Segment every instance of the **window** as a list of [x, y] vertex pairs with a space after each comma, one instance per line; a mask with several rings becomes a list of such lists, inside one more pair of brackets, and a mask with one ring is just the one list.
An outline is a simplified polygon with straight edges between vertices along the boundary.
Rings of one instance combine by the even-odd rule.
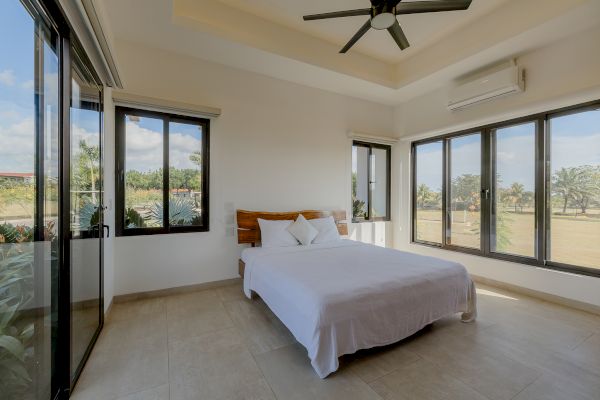
[[494, 160], [492, 177], [494, 177], [492, 214], [492, 230], [491, 251], [528, 257], [536, 257], [536, 217], [535, 198], [536, 176], [535, 171], [536, 149], [535, 143], [536, 137], [536, 122], [527, 122], [520, 124], [497, 128], [492, 130], [493, 149]]
[[548, 203], [550, 236], [548, 241], [549, 259], [558, 263], [579, 265], [600, 270], [600, 108], [550, 117], [548, 130], [550, 154]]
[[117, 153], [117, 169], [118, 173], [117, 192], [117, 235], [139, 235], [159, 233], [170, 233], [208, 230], [208, 211], [209, 121], [205, 119], [179, 116], [155, 112], [116, 107]]
[[585, 105], [536, 115], [413, 143], [412, 155], [413, 169], [412, 197], [413, 201], [413, 242], [495, 258], [596, 276], [600, 276], [600, 193], [600, 101]]
[[450, 183], [449, 188], [450, 207], [448, 224], [449, 230], [448, 244], [479, 249], [481, 238], [481, 203], [480, 199], [481, 183], [481, 133], [476, 133], [454, 138], [449, 140], [450, 161], [449, 166]]
[[442, 244], [442, 222], [443, 218], [442, 207], [443, 175], [443, 141], [437, 141], [430, 143], [425, 143], [416, 147], [414, 157], [416, 157], [415, 170], [416, 177], [413, 203], [415, 203], [415, 236], [418, 241], [438, 244]]
[[366, 221], [389, 220], [390, 198], [390, 175], [391, 147], [386, 145], [360, 142], [354, 141], [352, 149], [352, 199], [353, 221], [357, 222]]

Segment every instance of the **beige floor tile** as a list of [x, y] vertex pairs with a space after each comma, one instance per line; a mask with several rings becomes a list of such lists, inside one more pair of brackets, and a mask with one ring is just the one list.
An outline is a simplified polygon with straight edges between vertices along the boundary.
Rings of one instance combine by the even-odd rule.
[[207, 290], [200, 292], [174, 296], [167, 298], [167, 319], [168, 335], [169, 341], [181, 340], [209, 332], [223, 329], [233, 327], [233, 323], [219, 298], [214, 290]]
[[490, 351], [506, 355], [508, 357], [534, 367], [544, 372], [544, 376], [555, 376], [561, 378], [561, 382], [568, 382], [569, 390], [584, 393], [600, 393], [600, 370], [595, 370], [584, 364], [571, 352], [562, 352], [549, 350], [545, 346], [533, 343], [525, 344], [518, 340], [514, 340], [508, 336], [497, 336], [491, 330], [488, 335], [478, 337], [473, 339], [475, 343], [486, 348]]
[[94, 350], [80, 378], [75, 391], [75, 399], [94, 400], [109, 400], [168, 383], [168, 354], [166, 337], [161, 344], [153, 343], [146, 343], [126, 348], [112, 349], [101, 351]]
[[174, 341], [169, 344], [170, 353], [169, 358], [170, 395], [172, 400], [187, 399], [201, 399], [205, 400], [222, 399], [274, 399], [274, 396], [252, 356], [246, 348], [241, 338], [235, 329], [227, 329], [189, 338], [181, 341]]
[[570, 353], [576, 360], [596, 371], [600, 374], [600, 333], [596, 333], [588, 337], [584, 342], [583, 342], [573, 350]]
[[169, 400], [169, 384], [165, 384], [157, 387], [145, 390], [128, 395], [123, 397], [119, 397], [119, 398], [115, 400]]
[[600, 399], [600, 392], [593, 393], [580, 390], [580, 388], [572, 385], [570, 381], [564, 379], [559, 376], [549, 374], [545, 374], [534, 382], [517, 395], [513, 400], [596, 400]]
[[425, 360], [417, 360], [417, 361], [401, 368], [371, 383], [371, 387], [385, 400], [486, 400], [486, 397], [477, 392], [459, 380], [452, 376], [445, 370]]
[[257, 354], [291, 344], [295, 342], [294, 337], [278, 318], [275, 316], [261, 300], [246, 301], [246, 300], [224, 302], [224, 305], [235, 325], [242, 334], [248, 348], [253, 354]]
[[458, 315], [442, 319], [420, 333], [397, 344], [341, 357], [339, 370], [323, 381], [315, 374], [305, 350], [261, 300], [248, 300], [243, 295], [240, 283], [223, 287], [178, 295], [115, 304], [75, 390], [73, 398], [86, 400], [243, 399], [293, 399], [471, 399], [540, 399], [600, 399], [600, 317], [506, 291], [478, 285], [479, 319], [473, 324], [460, 323]]
[[352, 355], [343, 356], [343, 363], [339, 362], [344, 368], [348, 368], [352, 371], [364, 381], [368, 383], [373, 381], [389, 373], [406, 366], [420, 359], [420, 357], [414, 353], [407, 351], [402, 342], [393, 345], [366, 350], [362, 350]]
[[117, 351], [122, 350], [126, 351], [137, 346], [142, 346], [146, 344], [157, 346], [166, 343], [167, 335], [167, 321], [165, 313], [160, 313], [156, 314], [148, 314], [141, 318], [135, 318], [129, 321], [124, 320], [110, 321], [105, 325], [99, 337], [96, 345], [94, 351]]
[[313, 370], [305, 349], [298, 343], [254, 356], [257, 361], [278, 399], [287, 400], [298, 400], [302, 399], [313, 400], [324, 399], [328, 400], [381, 399], [364, 381], [348, 369], [341, 369], [325, 379], [320, 379]]
[[215, 289], [221, 301], [244, 300], [248, 300], [243, 291], [243, 286], [241, 282], [234, 284], [220, 287]]
[[165, 298], [161, 297], [153, 298], [140, 300], [130, 301], [122, 303], [118, 303], [114, 304], [109, 315], [108, 322], [126, 321], [129, 322], [138, 319], [144, 319], [150, 315], [164, 314], [166, 310], [165, 304]]
[[[493, 400], [505, 400], [510, 399], [538, 378], [542, 374], [539, 369], [508, 357], [500, 352], [495, 351], [479, 344], [475, 340], [479, 335], [472, 335], [465, 338], [461, 337], [454, 337], [449, 335], [431, 334], [426, 333], [411, 341], [407, 342], [407, 349], [416, 353], [430, 362], [435, 364], [441, 369]], [[479, 334], [484, 336], [486, 331]]]

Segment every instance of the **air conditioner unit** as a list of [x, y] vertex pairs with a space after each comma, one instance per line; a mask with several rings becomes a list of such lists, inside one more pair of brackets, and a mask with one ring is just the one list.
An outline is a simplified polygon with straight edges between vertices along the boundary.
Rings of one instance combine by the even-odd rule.
[[492, 100], [501, 97], [525, 91], [524, 72], [512, 61], [486, 72], [480, 73], [475, 77], [465, 80], [449, 90], [448, 109], [452, 111], [463, 109], [473, 105]]

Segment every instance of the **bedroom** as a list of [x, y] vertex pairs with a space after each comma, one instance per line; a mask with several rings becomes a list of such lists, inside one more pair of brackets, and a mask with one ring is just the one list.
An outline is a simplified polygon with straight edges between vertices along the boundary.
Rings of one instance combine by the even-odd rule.
[[[179, 0], [92, 0], [30, 1], [8, 0], [1, 5], [0, 132], [6, 144], [0, 150], [3, 280], [25, 259], [33, 272], [17, 282], [29, 291], [27, 303], [8, 290], [0, 295], [17, 311], [8, 319], [9, 345], [2, 348], [2, 375], [14, 398], [68, 398], [84, 399], [275, 398], [488, 398], [598, 398], [600, 377], [599, 199], [595, 195], [593, 172], [600, 164], [598, 101], [600, 97], [600, 2], [593, 0], [473, 0], [466, 10], [396, 16], [411, 46], [402, 50], [388, 32], [371, 29], [344, 54], [338, 52], [370, 16], [303, 21], [303, 15], [369, 8], [369, 1]], [[459, 313], [414, 324], [423, 330], [403, 340], [399, 333], [382, 346], [341, 356], [337, 370], [322, 380], [298, 334], [264, 291], [251, 299], [244, 295], [239, 261], [250, 244], [240, 244], [240, 210], [286, 213], [284, 220], [296, 220], [300, 210], [345, 212], [345, 218], [334, 216], [341, 235], [356, 241], [383, 247], [443, 260], [446, 265], [462, 265], [477, 288], [477, 319], [463, 324]], [[448, 100], [468, 84], [504, 73], [520, 92], [451, 111]], [[587, 181], [585, 192], [576, 186], [572, 196], [556, 189], [561, 168]], [[193, 199], [192, 215], [171, 225], [171, 211]], [[194, 183], [185, 182], [185, 172], [194, 174]], [[42, 173], [48, 180], [27, 178]]]

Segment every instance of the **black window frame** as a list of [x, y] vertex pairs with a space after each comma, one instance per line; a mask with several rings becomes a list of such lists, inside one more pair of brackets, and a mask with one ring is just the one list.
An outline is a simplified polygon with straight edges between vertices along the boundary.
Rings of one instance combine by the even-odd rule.
[[[209, 202], [209, 183], [210, 175], [209, 171], [210, 161], [210, 119], [165, 112], [120, 106], [115, 106], [115, 115], [116, 155], [115, 159], [116, 165], [115, 173], [116, 197], [116, 236], [138, 236], [158, 234], [170, 234], [196, 232], [209, 232]], [[164, 227], [125, 228], [125, 163], [126, 135], [125, 120], [128, 115], [148, 118], [161, 119], [163, 123], [163, 216]], [[202, 126], [202, 161], [201, 172], [202, 180], [201, 184], [202, 190], [201, 200], [202, 204], [202, 223], [198, 225], [172, 226], [169, 223], [169, 195], [170, 191], [169, 178], [169, 126], [171, 122], [197, 125]]]
[[[551, 162], [549, 120], [556, 117], [600, 109], [600, 100], [588, 102], [476, 127], [411, 142], [410, 180], [411, 216], [411, 243], [431, 247], [533, 266], [594, 277], [600, 277], [600, 269], [550, 261], [551, 197], [550, 188], [551, 174]], [[530, 122], [535, 124], [535, 257], [530, 257], [492, 251], [493, 198], [496, 189], [494, 176], [496, 163], [495, 144], [495, 132], [499, 129]], [[468, 248], [449, 244], [448, 239], [450, 234], [448, 220], [449, 216], [450, 154], [449, 141], [454, 138], [471, 134], [481, 132], [482, 151], [481, 156], [481, 244], [480, 249]], [[441, 141], [443, 146], [442, 157], [443, 173], [442, 198], [442, 244], [417, 239], [417, 226], [416, 175], [417, 159], [416, 150], [418, 146]]]
[[[366, 218], [356, 218], [352, 214], [352, 223], [383, 221], [391, 221], [391, 145], [389, 145], [378, 143], [353, 140], [352, 147], [363, 147], [368, 148], [368, 158], [369, 162], [367, 163], [368, 189], [368, 202], [369, 206], [367, 211], [368, 217]], [[370, 177], [371, 177], [371, 158], [373, 149], [379, 149], [387, 151], [386, 152], [386, 215], [382, 217], [372, 217], [372, 193]]]

